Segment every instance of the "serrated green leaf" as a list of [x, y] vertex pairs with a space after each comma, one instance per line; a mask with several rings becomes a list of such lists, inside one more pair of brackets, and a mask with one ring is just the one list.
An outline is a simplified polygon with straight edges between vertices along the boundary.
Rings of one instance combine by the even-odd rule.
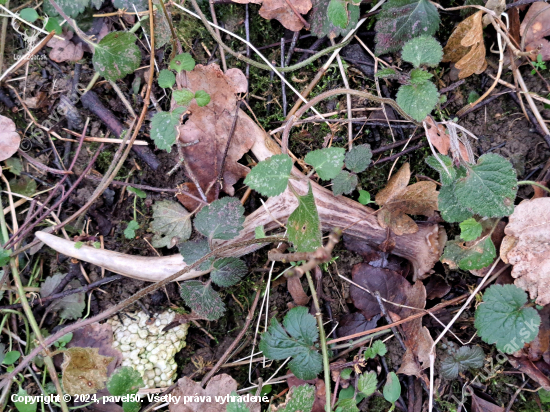
[[280, 407], [272, 410], [275, 412], [308, 412], [312, 410], [313, 404], [315, 400], [315, 394], [316, 390], [314, 386], [305, 384], [307, 385], [293, 386], [287, 394], [285, 403]]
[[130, 187], [127, 187], [128, 192], [133, 193], [138, 197], [142, 199], [145, 199], [146, 197], [146, 193], [140, 189], [129, 186]]
[[291, 214], [288, 219], [287, 225], [288, 237], [294, 246], [297, 252], [312, 252], [322, 245], [321, 241], [322, 237], [320, 221], [312, 190], [311, 184], [309, 184], [308, 194], [303, 196], [298, 196], [299, 205]]
[[38, 405], [36, 401], [32, 402], [28, 395], [27, 391], [19, 387], [17, 395], [15, 399], [21, 399], [23, 401], [16, 401], [18, 400], [13, 401], [13, 403], [19, 412], [36, 412]]
[[377, 377], [376, 373], [371, 371], [372, 372], [361, 374], [358, 379], [357, 384], [357, 389], [363, 394], [367, 397], [371, 395], [376, 391], [377, 385]]
[[481, 235], [483, 230], [482, 225], [473, 218], [470, 218], [459, 224], [461, 231], [460, 237], [466, 241], [471, 241], [476, 239]]
[[311, 26], [311, 31], [315, 36], [320, 37], [326, 36], [332, 34], [336, 37], [340, 35], [344, 36], [355, 27], [358, 21], [360, 13], [359, 5], [348, 4], [347, 9], [348, 18], [347, 19], [347, 26], [344, 28], [338, 26], [332, 23], [328, 13], [328, 8], [331, 3], [326, 0], [312, 0], [312, 8], [309, 14], [309, 22]]
[[255, 229], [255, 239], [261, 239], [266, 237], [266, 235], [263, 226], [257, 226]]
[[148, 1], [146, 0], [113, 0], [113, 6], [117, 9], [122, 9], [127, 10], [131, 12], [134, 12], [134, 6], [138, 12], [148, 10]]
[[76, 249], [81, 249], [84, 244], [84, 242], [80, 241], [78, 241], [74, 243], [75, 250]]
[[319, 335], [314, 317], [308, 313], [308, 308], [299, 306], [292, 309], [288, 312], [283, 321], [284, 328], [274, 317], [271, 321], [271, 324], [268, 329], [262, 336], [259, 348], [267, 358], [275, 360], [282, 360], [292, 356], [293, 358], [289, 365], [290, 369], [298, 379], [306, 380], [314, 379], [322, 369], [322, 357], [314, 347], [315, 342], [317, 342]]
[[391, 68], [388, 67], [377, 71], [375, 77], [381, 78], [396, 77], [398, 73], [397, 72], [395, 69]]
[[55, 31], [56, 34], [60, 35], [62, 34], [62, 30], [61, 26], [57, 17], [49, 17], [45, 26], [45, 30], [49, 32], [54, 31]]
[[383, 356], [387, 353], [387, 349], [385, 344], [381, 341], [378, 340], [374, 342], [372, 346], [365, 351], [364, 356], [366, 360], [370, 359], [374, 359], [377, 355]]
[[7, 366], [12, 365], [20, 358], [21, 354], [19, 351], [15, 350], [16, 351], [10, 351], [6, 353], [5, 353], [3, 361], [1, 362], [2, 364]]
[[230, 400], [226, 405], [226, 412], [250, 412], [250, 410], [247, 405], [243, 402], [238, 400], [238, 396], [239, 396], [236, 391], [232, 391], [230, 395]]
[[9, 171], [10, 172], [17, 176], [21, 176], [20, 175], [23, 170], [23, 165], [21, 161], [16, 157], [12, 157], [10, 158], [5, 160], [4, 162]]
[[142, 406], [140, 401], [124, 401], [123, 400], [122, 405], [123, 412], [137, 412], [141, 409], [141, 405]]
[[[77, 319], [81, 316], [86, 305], [84, 293], [75, 293], [56, 300], [50, 304], [50, 309], [51, 311], [58, 314], [62, 319]], [[41, 285], [40, 293], [42, 297], [46, 297], [50, 295], [61, 282], [65, 275], [60, 273], [55, 274], [55, 275], [47, 277]], [[64, 290], [72, 288], [77, 288], [81, 286], [78, 281], [71, 281]]]
[[191, 280], [181, 283], [181, 297], [190, 308], [203, 318], [210, 321], [214, 321], [220, 318], [225, 313], [225, 306], [221, 298], [217, 292], [213, 290], [210, 284], [204, 284], [197, 280]]
[[431, 112], [438, 102], [439, 94], [436, 87], [432, 82], [427, 81], [417, 85], [403, 85], [399, 88], [396, 99], [397, 104], [408, 114], [414, 119], [420, 122]]
[[292, 167], [292, 161], [288, 155], [284, 154], [280, 154], [272, 156], [265, 160], [260, 162], [249, 172], [243, 183], [263, 195], [270, 197], [277, 196], [286, 190]]
[[427, 0], [389, 0], [383, 5], [375, 27], [376, 35], [375, 40], [376, 46], [375, 51], [377, 55], [399, 50], [405, 42], [413, 38], [421, 35], [430, 36], [434, 35], [439, 25], [440, 20], [437, 8]]
[[190, 237], [192, 232], [191, 215], [182, 205], [176, 202], [165, 200], [155, 202], [153, 206], [153, 220], [151, 223], [151, 229], [155, 234], [152, 240], [152, 245], [156, 248], [166, 247], [170, 248], [182, 241], [187, 241]]
[[443, 49], [437, 40], [430, 36], [421, 36], [409, 40], [403, 47], [402, 56], [403, 60], [410, 62], [417, 68], [421, 65], [435, 66], [441, 62], [443, 55]]
[[159, 73], [157, 81], [159, 86], [162, 88], [172, 88], [176, 81], [176, 79], [175, 74], [170, 70], [164, 69], [159, 72]]
[[140, 226], [138, 222], [134, 220], [133, 220], [128, 223], [128, 224], [125, 230], [124, 231], [124, 236], [128, 239], [133, 239], [136, 237], [135, 230], [139, 229]]
[[127, 74], [131, 74], [139, 67], [142, 57], [139, 48], [135, 43], [137, 38], [133, 33], [117, 31], [107, 34], [96, 46], [92, 61], [96, 71], [107, 80], [114, 81], [124, 78]]
[[184, 70], [187, 71], [192, 71], [195, 66], [195, 61], [189, 53], [183, 53], [176, 56], [170, 63], [169, 68], [176, 71], [179, 73]]
[[359, 190], [359, 195], [358, 202], [362, 204], [363, 205], [367, 205], [371, 203], [375, 203], [371, 200], [371, 196], [370, 193], [364, 190]]
[[505, 285], [491, 285], [483, 295], [483, 302], [476, 308], [474, 325], [483, 341], [490, 344], [495, 344], [497, 349], [508, 354], [515, 352], [523, 348], [524, 344], [533, 341], [538, 334], [541, 318], [535, 309], [531, 307], [525, 307], [528, 301], [526, 292], [511, 284]]
[[432, 168], [439, 172], [440, 176], [441, 183], [444, 185], [451, 185], [457, 177], [456, 170], [453, 166], [452, 158], [444, 155], [438, 154], [439, 158], [445, 166], [446, 171], [436, 157], [432, 155], [426, 158], [426, 163]]
[[137, 393], [140, 388], [144, 386], [144, 382], [140, 373], [129, 366], [124, 366], [117, 369], [111, 376], [107, 382], [106, 386], [110, 394], [116, 396], [120, 396]]
[[[207, 240], [205, 239], [198, 240], [188, 241], [178, 244], [178, 246], [180, 253], [183, 257], [183, 260], [189, 265], [193, 264], [198, 260], [211, 252], [211, 250]], [[214, 258], [211, 258], [199, 265], [200, 266], [196, 269], [200, 271], [205, 271], [210, 268]]]
[[352, 172], [357, 173], [363, 172], [369, 165], [371, 161], [372, 157], [372, 152], [369, 144], [355, 145], [351, 150], [346, 153], [345, 158], [345, 164], [346, 168]]
[[351, 374], [353, 371], [353, 369], [351, 368], [344, 368], [346, 369], [342, 369], [340, 372], [341, 379], [346, 380], [350, 379], [351, 375]]
[[151, 130], [150, 135], [158, 149], [166, 150], [170, 154], [172, 145], [175, 144], [178, 133], [176, 128], [179, 124], [182, 115], [186, 109], [182, 107], [178, 107], [170, 112], [157, 112], [153, 117], [151, 124]]
[[244, 208], [238, 199], [231, 197], [226, 197], [215, 201], [209, 205], [202, 208], [200, 212], [196, 215], [195, 222], [195, 229], [205, 236], [210, 239], [215, 239], [230, 240], [237, 236], [243, 228], [244, 219]]
[[[359, 412], [359, 410], [357, 406], [356, 400], [352, 398], [345, 398], [339, 399], [336, 405], [336, 407], [335, 412]], [[345, 390], [341, 390], [341, 392], [343, 391]]]
[[401, 392], [401, 386], [397, 376], [394, 372], [390, 372], [387, 377], [387, 379], [383, 389], [383, 393], [384, 397], [388, 402], [395, 403], [399, 399]]
[[538, 391], [539, 397], [542, 403], [550, 403], [550, 391], [544, 390], [545, 389], [541, 389]]
[[33, 8], [25, 8], [20, 11], [20, 17], [24, 20], [32, 23], [36, 21], [39, 17], [39, 16], [35, 9]]
[[454, 190], [454, 183], [450, 184], [452, 185], [442, 186], [438, 195], [438, 207], [442, 217], [446, 222], [455, 223], [463, 221], [471, 217], [474, 214], [461, 205], [456, 196]]
[[337, 175], [344, 165], [345, 149], [341, 148], [332, 147], [315, 150], [310, 152], [305, 156], [304, 161], [308, 164], [314, 167], [317, 173], [322, 180], [329, 180], [333, 178]]
[[484, 217], [500, 217], [507, 216], [513, 213], [514, 209], [514, 202], [517, 190], [517, 182], [516, 173], [511, 163], [507, 160], [499, 155], [493, 153], [489, 153], [481, 156], [478, 160], [477, 164], [470, 167], [465, 177], [457, 179], [454, 191], [462, 206], [466, 207], [474, 213]]
[[413, 69], [410, 73], [410, 83], [413, 85], [417, 85], [422, 84], [426, 82], [431, 78], [434, 76], [430, 73], [422, 69]]
[[205, 106], [209, 103], [211, 99], [210, 95], [206, 92], [202, 90], [198, 90], [195, 94], [194, 97], [198, 106], [200, 107], [204, 107]]
[[221, 258], [215, 261], [213, 265], [213, 269], [210, 275], [212, 281], [219, 286], [224, 287], [229, 287], [234, 285], [240, 281], [248, 272], [248, 269], [246, 263], [240, 259], [233, 257], [227, 257], [225, 258]]
[[0, 248], [0, 267], [4, 266], [8, 264], [10, 260], [10, 253], [9, 251], [2, 248]]
[[194, 93], [186, 89], [181, 89], [183, 90], [173, 90], [172, 95], [177, 104], [181, 105], [186, 106], [191, 102], [194, 97]]
[[443, 377], [448, 380], [456, 379], [460, 373], [466, 370], [479, 368], [483, 367], [485, 355], [483, 349], [478, 346], [468, 347], [470, 346], [463, 346], [453, 355], [446, 357], [441, 363], [441, 367], [440, 372]]
[[332, 190], [334, 195], [338, 196], [342, 194], [351, 194], [356, 187], [358, 182], [357, 175], [350, 173], [346, 171], [342, 170], [332, 181]]
[[349, 18], [347, 8], [347, 3], [341, 0], [330, 0], [327, 10], [327, 14], [328, 18], [332, 24], [343, 29], [347, 28]]
[[[81, 13], [82, 13], [89, 4], [89, 0], [56, 0], [57, 5], [62, 9], [64, 13], [73, 18], [77, 17]], [[58, 16], [59, 14], [51, 4], [49, 0], [46, 0], [43, 4], [43, 9], [45, 14], [49, 16]]]
[[490, 265], [496, 256], [496, 249], [490, 237], [489, 236], [471, 246], [465, 246], [460, 240], [447, 241], [444, 252], [441, 258], [441, 262], [448, 264], [451, 269], [456, 269], [457, 267], [464, 270], [474, 270], [481, 269]]

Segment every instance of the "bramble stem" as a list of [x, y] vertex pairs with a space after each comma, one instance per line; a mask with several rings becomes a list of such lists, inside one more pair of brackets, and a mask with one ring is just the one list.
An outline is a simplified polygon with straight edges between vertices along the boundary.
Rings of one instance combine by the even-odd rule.
[[541, 184], [534, 181], [520, 181], [516, 184], [521, 185], [531, 185], [536, 186], [544, 190], [549, 193], [550, 193], [550, 189], [547, 187]]

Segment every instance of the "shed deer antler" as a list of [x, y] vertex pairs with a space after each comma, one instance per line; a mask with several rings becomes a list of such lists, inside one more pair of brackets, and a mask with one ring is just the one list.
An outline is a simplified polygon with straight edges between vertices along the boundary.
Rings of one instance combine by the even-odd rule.
[[[72, 242], [44, 232], [36, 232], [36, 236], [43, 242], [58, 252], [96, 265], [116, 273], [144, 281], [156, 282], [169, 276], [187, 266], [180, 254], [163, 257], [148, 257], [128, 255], [112, 251], [98, 249], [85, 245], [77, 249]], [[314, 196], [323, 230], [335, 228], [345, 229], [345, 233], [360, 239], [373, 246], [379, 246], [386, 238], [386, 230], [380, 227], [373, 210], [343, 196], [334, 196], [331, 192], [312, 181], [308, 181], [312, 184]], [[412, 263], [414, 270], [414, 279], [422, 279], [428, 276], [432, 267], [439, 259], [446, 240], [446, 234], [443, 228], [436, 224], [420, 223], [417, 233], [395, 237], [395, 246], [392, 253], [407, 259]], [[255, 227], [263, 226], [266, 231], [278, 228], [280, 222], [285, 223], [292, 212], [298, 205], [298, 201], [288, 189], [283, 194], [268, 199], [265, 204], [247, 217], [244, 223], [244, 228], [237, 238], [219, 244], [237, 243], [254, 238]], [[280, 147], [241, 110], [238, 121], [246, 124], [257, 138], [251, 152], [261, 161], [281, 152]], [[297, 191], [306, 194], [308, 179], [297, 169], [293, 168], [292, 184]], [[231, 256], [243, 256], [266, 245], [255, 244], [243, 248], [230, 250]], [[191, 279], [208, 272], [191, 271], [177, 280]]]

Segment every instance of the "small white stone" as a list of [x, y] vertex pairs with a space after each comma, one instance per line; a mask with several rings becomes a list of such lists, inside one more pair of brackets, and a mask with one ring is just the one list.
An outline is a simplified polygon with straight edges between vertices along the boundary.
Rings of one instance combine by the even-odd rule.
[[156, 319], [154, 324], [156, 327], [160, 327], [161, 325], [161, 321], [158, 319]]
[[154, 371], [155, 370], [146, 370], [144, 373], [144, 377], [146, 377], [148, 379], [154, 379], [154, 378], [156, 375]]
[[150, 371], [154, 369], [154, 365], [151, 363], [149, 362], [144, 365], [145, 370], [146, 370]]
[[160, 376], [155, 376], [154, 380], [155, 384], [160, 383], [161, 379], [160, 380]]
[[149, 361], [154, 364], [158, 362], [158, 356], [153, 354], [149, 356]]
[[152, 379], [148, 381], [148, 385], [150, 388], [154, 388], [155, 386], [155, 381]]
[[159, 383], [159, 387], [165, 387], [169, 386], [167, 382], [165, 381], [160, 381]]
[[145, 349], [147, 352], [151, 352], [156, 346], [157, 345], [153, 342], [149, 343], [145, 348]]
[[166, 381], [168, 378], [169, 377], [165, 374], [167, 373], [162, 373], [160, 376], [163, 381]]
[[142, 349], [140, 348], [145, 348], [147, 346], [147, 342], [143, 339], [140, 338], [135, 341], [135, 345], [136, 347]]
[[129, 352], [131, 350], [130, 345], [126, 344], [121, 344], [120, 346], [120, 350], [123, 352]]
[[139, 328], [137, 324], [135, 323], [133, 323], [128, 326], [128, 329], [132, 334], [136, 334], [137, 333]]
[[147, 330], [142, 328], [143, 329], [139, 329], [137, 333], [141, 339], [146, 339], [148, 335], [148, 331]]
[[163, 373], [162, 372], [159, 368], [155, 368], [155, 375], [159, 377], [161, 377], [159, 376]]
[[140, 372], [142, 375], [143, 373], [145, 369], [144, 370], [144, 365], [140, 363], [141, 364], [139, 364], [135, 367], [136, 371]]

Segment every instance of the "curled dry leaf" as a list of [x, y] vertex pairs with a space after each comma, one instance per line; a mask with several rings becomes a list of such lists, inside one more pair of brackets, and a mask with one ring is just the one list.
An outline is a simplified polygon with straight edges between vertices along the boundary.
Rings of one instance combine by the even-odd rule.
[[[194, 99], [188, 109], [191, 113], [188, 120], [185, 124], [178, 127], [180, 141], [187, 143], [198, 141], [198, 143], [181, 149], [190, 167], [204, 192], [217, 178], [223, 159], [234, 116], [237, 99], [236, 93], [245, 93], [247, 89], [247, 82], [243, 73], [238, 69], [230, 69], [224, 74], [215, 63], [207, 66], [197, 65], [193, 71], [180, 73], [176, 76], [179, 87], [186, 87], [194, 93], [202, 89], [211, 96], [211, 102], [203, 107], [199, 107]], [[234, 194], [233, 185], [241, 178], [245, 177], [249, 169], [237, 162], [243, 155], [250, 150], [257, 138], [251, 131], [259, 130], [248, 116], [240, 110], [235, 130], [224, 164], [223, 181], [223, 190], [230, 195]], [[191, 205], [185, 205], [192, 210]]]
[[467, 388], [472, 398], [472, 412], [504, 412], [505, 410], [503, 407], [496, 405], [481, 398], [477, 396], [471, 388]]
[[[427, 136], [430, 141], [441, 154], [446, 155], [449, 153], [450, 147], [450, 136], [446, 132], [446, 127], [442, 124], [437, 123], [430, 117], [432, 116], [427, 116], [425, 120], [426, 124], [428, 125], [427, 130]], [[460, 152], [464, 160], [471, 162], [474, 159], [470, 159], [466, 148], [462, 142], [459, 142]]]
[[69, 61], [75, 62], [82, 59], [84, 51], [83, 48], [83, 43], [74, 44], [71, 40], [74, 35], [72, 31], [64, 32], [62, 36], [65, 40], [61, 40], [54, 37], [47, 43], [47, 46], [52, 47], [52, 49], [49, 54], [49, 58], [54, 61], [58, 63]]
[[4, 116], [0, 115], [0, 161], [6, 160], [16, 153], [19, 147], [21, 140], [19, 135], [16, 131], [16, 126], [14, 122], [10, 119]]
[[304, 22], [306, 21], [299, 15], [306, 15], [313, 6], [311, 0], [232, 0], [233, 2], [241, 4], [253, 3], [256, 4], [263, 4], [258, 14], [266, 19], [277, 19], [286, 29], [293, 31], [298, 31], [305, 27]]
[[435, 183], [425, 181], [416, 183], [407, 187], [410, 179], [410, 168], [409, 163], [405, 163], [396, 174], [393, 175], [385, 188], [380, 191], [376, 196], [376, 203], [383, 207], [377, 214], [378, 222], [382, 228], [390, 227], [396, 235], [410, 234], [418, 232], [418, 226], [407, 214], [431, 216], [438, 207], [437, 204], [438, 194]]
[[550, 60], [550, 41], [548, 41], [546, 37], [550, 35], [550, 4], [540, 1], [532, 4], [524, 18], [520, 28], [520, 34], [522, 37], [522, 41], [525, 45], [525, 51], [538, 51], [530, 57], [532, 60], [536, 60], [539, 53], [542, 55], [542, 60], [546, 61]]
[[483, 11], [479, 11], [457, 25], [450, 37], [444, 49], [444, 54], [442, 62], [451, 62], [455, 63], [455, 67], [460, 71], [458, 76], [460, 80], [466, 78], [474, 74], [481, 74], [487, 67], [487, 63], [485, 58], [486, 52], [483, 40], [483, 26], [482, 21]]
[[82, 394], [93, 394], [105, 387], [105, 382], [107, 379], [107, 367], [115, 358], [99, 355], [98, 348], [90, 348], [72, 347], [63, 351], [64, 359], [61, 366], [62, 370], [62, 380], [63, 386], [66, 392], [73, 395]]
[[550, 304], [550, 198], [538, 198], [521, 202], [515, 209], [514, 213], [509, 218], [509, 222], [505, 229], [506, 236], [503, 241], [504, 250], [501, 250], [501, 255], [505, 254], [507, 261], [513, 265], [512, 276], [516, 279], [513, 284], [528, 292], [532, 299], [536, 299], [536, 303], [543, 306]]

